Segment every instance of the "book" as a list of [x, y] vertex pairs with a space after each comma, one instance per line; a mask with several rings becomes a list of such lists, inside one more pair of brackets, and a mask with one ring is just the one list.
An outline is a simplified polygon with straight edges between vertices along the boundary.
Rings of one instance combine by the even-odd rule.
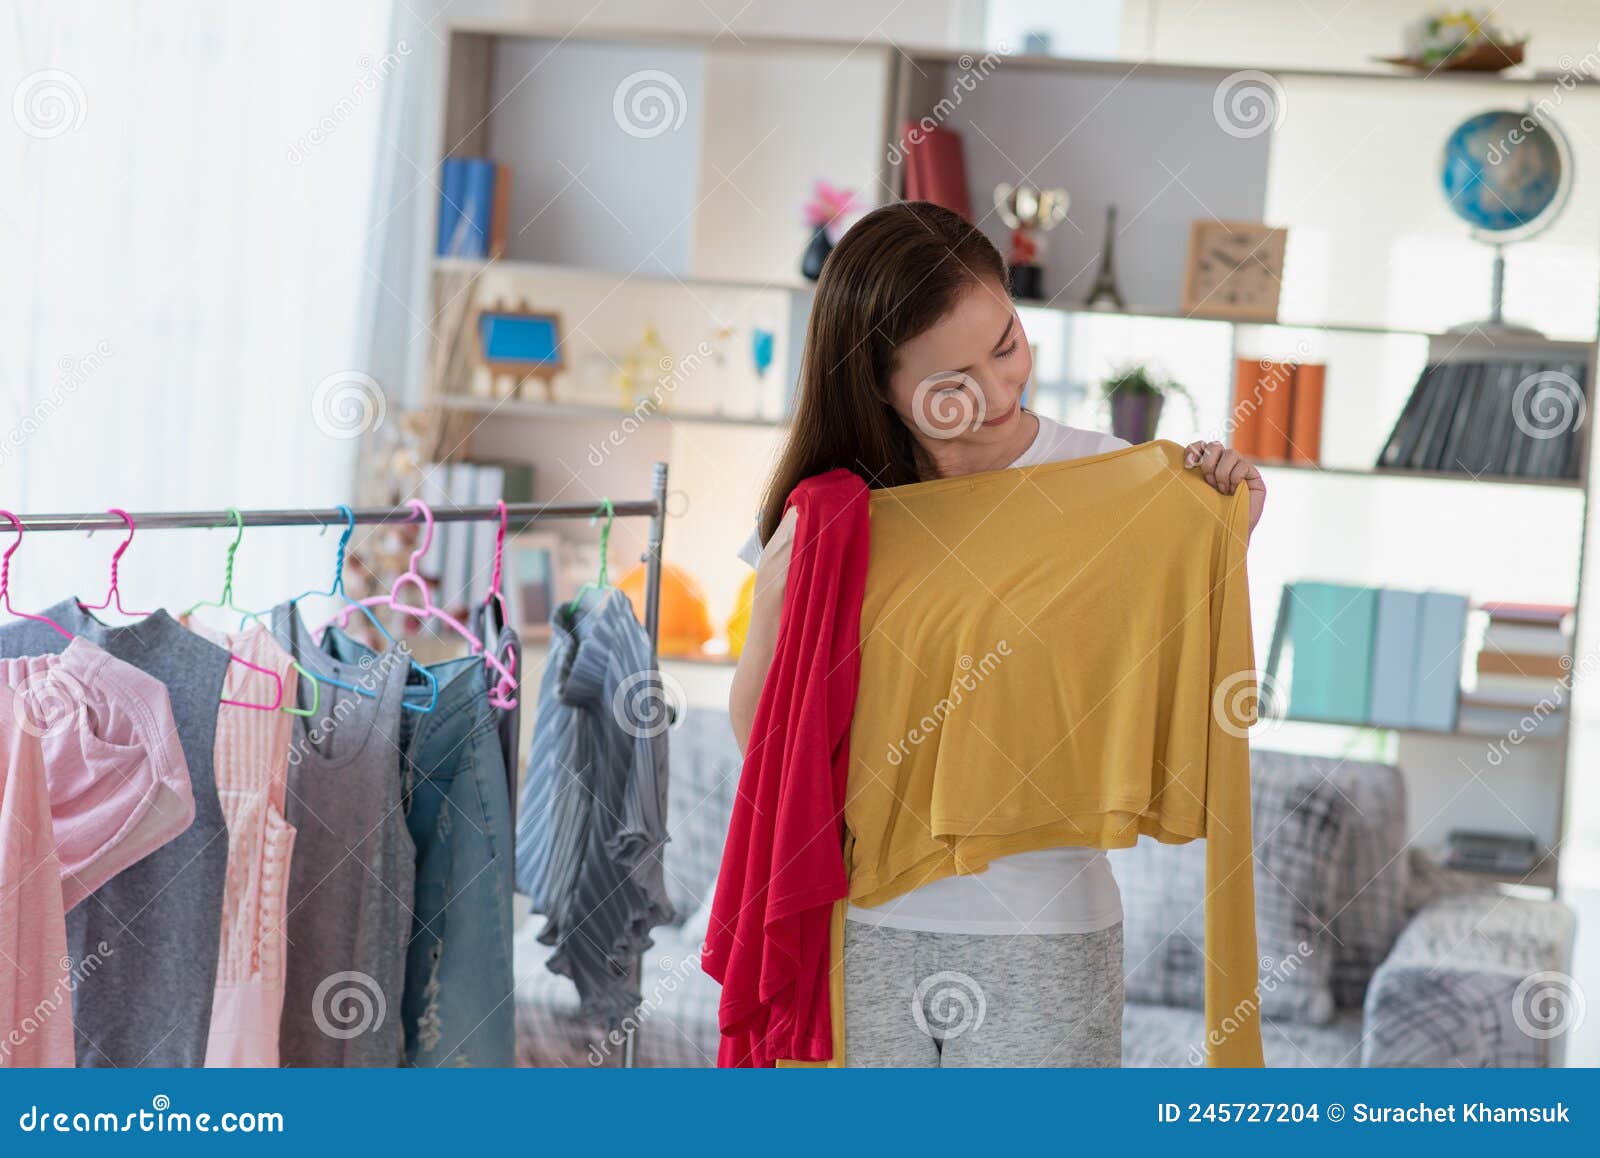
[[1420, 433], [1422, 418], [1430, 401], [1435, 381], [1442, 368], [1434, 363], [1424, 368], [1379, 456], [1377, 466], [1403, 470]]
[[1571, 653], [1572, 643], [1570, 634], [1554, 625], [1528, 625], [1492, 619], [1483, 636], [1483, 647], [1504, 652], [1534, 655], [1567, 655]]
[[1467, 871], [1521, 874], [1533, 871], [1541, 859], [1537, 843], [1531, 837], [1483, 832], [1453, 830], [1447, 837], [1447, 867]]
[[440, 182], [441, 192], [437, 225], [436, 256], [454, 256], [460, 243], [458, 236], [461, 221], [466, 169], [464, 160], [460, 158], [446, 158], [443, 163]]
[[1461, 687], [1462, 655], [1465, 639], [1468, 598], [1463, 595], [1429, 591], [1423, 595], [1417, 653], [1417, 674], [1413, 700], [1414, 726], [1446, 731], [1455, 729]]
[[1464, 471], [1462, 456], [1472, 430], [1481, 425], [1487, 411], [1481, 408], [1479, 394], [1483, 386], [1485, 366], [1473, 364], [1465, 365], [1456, 386], [1456, 405], [1448, 427], [1442, 438], [1439, 454], [1430, 468], [1445, 471]]
[[961, 135], [943, 124], [928, 129], [915, 122], [907, 122], [902, 138], [906, 162], [906, 200], [921, 200], [944, 206], [971, 222], [972, 212]]
[[1560, 625], [1574, 610], [1573, 605], [1506, 601], [1484, 601], [1478, 605], [1480, 609], [1488, 613], [1492, 624], [1504, 623]]
[[1320, 459], [1326, 365], [1319, 363], [1303, 363], [1296, 366], [1293, 377], [1291, 415], [1289, 431], [1289, 457], [1292, 462], [1312, 464], [1319, 463]]
[[1294, 367], [1292, 363], [1272, 361], [1264, 359], [1259, 362], [1258, 387], [1259, 391], [1258, 420], [1256, 431], [1256, 455], [1267, 461], [1287, 461], [1289, 457], [1291, 414]]
[[1522, 710], [1507, 708], [1474, 707], [1463, 705], [1458, 716], [1458, 731], [1471, 734], [1506, 735], [1513, 732], [1550, 738], [1564, 735], [1567, 729], [1565, 712], [1556, 712], [1541, 716]]
[[1285, 587], [1283, 599], [1288, 600], [1288, 639], [1292, 652], [1288, 716], [1300, 719], [1364, 724], [1368, 719], [1377, 597], [1376, 589], [1319, 582], [1297, 582]]
[[1384, 588], [1378, 592], [1368, 717], [1374, 725], [1402, 728], [1413, 727], [1416, 722], [1414, 703], [1418, 672], [1417, 664], [1422, 620], [1423, 594], [1416, 592]]
[[1407, 465], [1412, 469], [1423, 470], [1433, 469], [1441, 457], [1443, 442], [1455, 409], [1460, 399], [1460, 389], [1465, 370], [1462, 364], [1447, 364], [1437, 378], [1428, 409], [1424, 414], [1418, 442]]
[[1463, 692], [1463, 698], [1476, 704], [1512, 707], [1532, 705], [1544, 701], [1565, 703], [1568, 696], [1568, 687], [1559, 680], [1546, 677], [1529, 677], [1491, 673], [1476, 674], [1474, 685], [1470, 692]]
[[1233, 404], [1232, 415], [1234, 424], [1230, 440], [1231, 447], [1242, 456], [1253, 459], [1259, 456], [1261, 417], [1260, 413], [1259, 380], [1260, 363], [1258, 359], [1237, 357], [1235, 367]]
[[511, 171], [509, 166], [497, 163], [494, 167], [494, 176], [488, 245], [488, 257], [497, 258], [504, 256], [508, 241], [507, 236], [511, 195]]
[[1571, 658], [1566, 656], [1506, 653], [1498, 650], [1484, 649], [1479, 652], [1477, 659], [1477, 671], [1483, 674], [1499, 674], [1558, 679], [1571, 669]]

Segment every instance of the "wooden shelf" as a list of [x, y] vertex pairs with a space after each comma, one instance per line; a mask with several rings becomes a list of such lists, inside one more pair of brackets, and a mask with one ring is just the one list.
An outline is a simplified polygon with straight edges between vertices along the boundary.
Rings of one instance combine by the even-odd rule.
[[[502, 258], [486, 259], [435, 257], [432, 266], [439, 272], [471, 273], [495, 268], [519, 276], [675, 285], [685, 289], [731, 290], [749, 292], [776, 292], [808, 296], [815, 292], [815, 283], [717, 277], [682, 276], [661, 272], [631, 272]], [[1132, 309], [1107, 310], [1054, 301], [1017, 300], [1017, 308], [1048, 311], [1078, 317], [1100, 317], [1198, 322], [1246, 327], [1316, 331], [1382, 337], [1414, 337], [1437, 340], [1460, 335], [1414, 327], [1308, 320], [1247, 321], [1171, 311]], [[1519, 348], [1541, 346], [1586, 348], [1593, 339], [1518, 337]]]
[[503, 400], [452, 395], [439, 395], [429, 400], [428, 404], [471, 413], [531, 419], [535, 418], [580, 419], [616, 421], [627, 418], [642, 422], [658, 417], [673, 422], [750, 426], [768, 428], [784, 425], [781, 420], [757, 418], [713, 413], [699, 413], [659, 408], [652, 408], [641, 412], [633, 409], [573, 403], [548, 403], [507, 399]]
[[677, 286], [686, 289], [734, 290], [752, 292], [768, 291], [795, 294], [811, 294], [816, 287], [811, 283], [766, 281], [754, 279], [684, 276], [663, 272], [625, 272], [551, 263], [499, 258], [489, 259], [434, 257], [433, 266], [436, 272], [471, 273], [493, 269], [520, 276], [581, 279], [595, 281], [634, 282]]
[[1464, 483], [1476, 485], [1525, 486], [1583, 491], [1585, 486], [1581, 479], [1543, 478], [1484, 474], [1473, 476], [1460, 472], [1383, 468], [1344, 467], [1255, 460], [1257, 466], [1265, 470], [1323, 474], [1350, 477], [1418, 479]]

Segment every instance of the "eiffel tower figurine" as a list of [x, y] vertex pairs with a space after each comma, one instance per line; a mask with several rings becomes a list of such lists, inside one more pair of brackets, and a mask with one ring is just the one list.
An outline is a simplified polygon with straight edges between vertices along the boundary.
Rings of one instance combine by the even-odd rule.
[[1105, 310], [1122, 311], [1127, 308], [1115, 281], [1113, 246], [1115, 231], [1116, 207], [1108, 204], [1106, 230], [1099, 267], [1094, 284], [1084, 303], [1084, 308]]

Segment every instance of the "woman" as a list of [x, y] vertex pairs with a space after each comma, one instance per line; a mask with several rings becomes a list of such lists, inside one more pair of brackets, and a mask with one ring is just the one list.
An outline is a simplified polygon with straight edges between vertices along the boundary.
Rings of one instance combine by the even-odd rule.
[[[1010, 299], [1003, 259], [978, 229], [950, 210], [926, 203], [901, 203], [874, 211], [851, 228], [825, 263], [808, 329], [794, 424], [743, 557], [758, 569], [751, 620], [730, 696], [730, 714], [741, 749], [745, 748], [774, 653], [795, 519], [783, 513], [786, 496], [805, 478], [844, 466], [877, 488], [1105, 453], [1129, 445], [1112, 436], [1066, 426], [1023, 409], [1021, 399], [1032, 370], [1031, 351]], [[846, 1065], [952, 1066], [991, 1065], [1120, 1065], [1122, 1000], [1121, 898], [1103, 850], [1063, 847], [999, 857], [983, 873], [939, 879], [876, 908], [848, 908], [844, 951]], [[1266, 489], [1256, 468], [1220, 443], [1201, 441], [1189, 446], [1186, 461], [1223, 495], [1248, 487], [1251, 529], [1261, 516]], [[959, 1013], [956, 1029], [944, 1024], [952, 1008]]]

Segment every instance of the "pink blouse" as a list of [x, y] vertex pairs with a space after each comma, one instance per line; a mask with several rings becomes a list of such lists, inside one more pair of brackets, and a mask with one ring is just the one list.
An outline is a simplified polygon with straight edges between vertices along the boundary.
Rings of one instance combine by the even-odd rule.
[[[229, 849], [219, 962], [206, 1059], [206, 1067], [276, 1067], [280, 1064], [279, 1031], [284, 1000], [288, 873], [295, 832], [284, 817], [289, 748], [295, 719], [288, 713], [224, 704], [219, 707], [214, 752], [216, 783], [228, 831]], [[191, 620], [185, 626], [243, 659], [277, 673], [283, 679], [283, 704], [295, 706], [296, 676], [289, 653], [260, 625], [228, 635]], [[229, 666], [222, 698], [262, 704], [272, 702], [275, 690], [269, 677], [234, 663]]]
[[0, 744], [7, 756], [0, 784], [0, 1065], [74, 1065], [72, 989], [77, 978], [66, 949], [65, 913], [102, 884], [183, 832], [194, 819], [194, 801], [166, 690], [161, 682], [78, 637], [61, 654], [0, 659]]

